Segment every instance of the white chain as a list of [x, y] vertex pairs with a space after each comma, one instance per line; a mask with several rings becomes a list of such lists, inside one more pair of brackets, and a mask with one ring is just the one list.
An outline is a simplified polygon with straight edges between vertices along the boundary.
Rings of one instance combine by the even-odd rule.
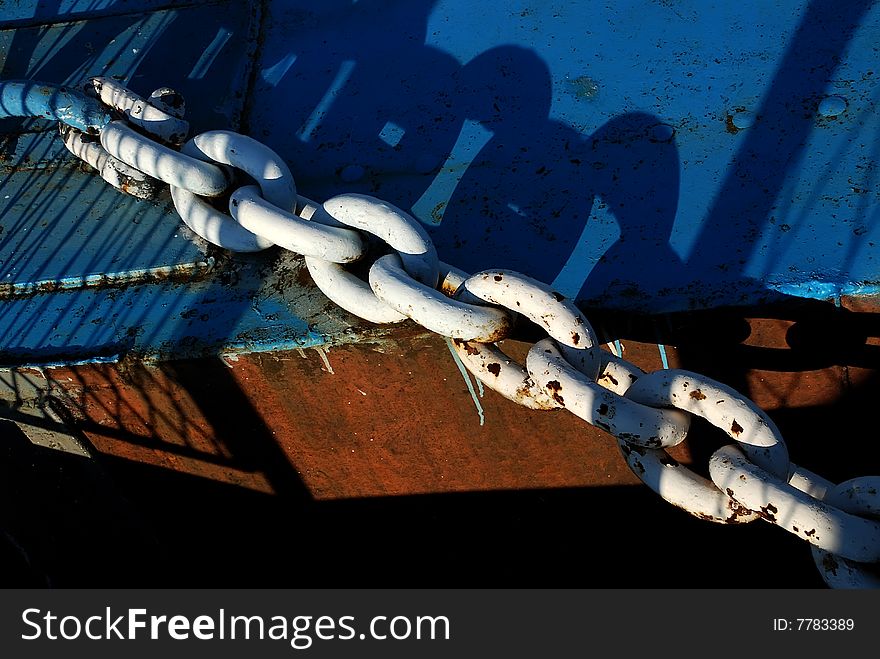
[[[780, 526], [812, 544], [815, 562], [829, 587], [880, 587], [875, 568], [880, 559], [880, 477], [863, 477], [835, 485], [791, 463], [779, 430], [765, 412], [736, 390], [696, 373], [674, 369], [647, 374], [629, 362], [600, 350], [594, 329], [576, 306], [545, 284], [510, 270], [489, 270], [470, 276], [438, 261], [436, 250], [422, 225], [403, 210], [368, 195], [342, 194], [320, 204], [298, 195], [290, 170], [275, 152], [252, 138], [228, 131], [210, 131], [185, 142], [180, 152], [151, 140], [120, 120], [111, 122], [99, 135], [104, 152], [67, 147], [96, 166], [110, 183], [120, 178], [113, 173], [128, 165], [125, 176], [168, 182], [175, 207], [189, 228], [209, 242], [232, 251], [257, 251], [275, 244], [301, 254], [316, 285], [340, 307], [372, 323], [394, 323], [408, 318], [448, 339], [468, 370], [480, 381], [510, 400], [535, 409], [565, 408], [615, 437], [625, 461], [638, 477], [665, 500], [704, 520], [732, 524], [762, 519]], [[112, 81], [90, 82], [98, 95], [142, 129], [162, 126], [155, 134], [172, 143], [181, 143], [182, 119], [152, 99], [164, 96], [160, 89], [146, 102]], [[710, 481], [678, 463], [664, 450], [685, 440], [692, 415], [699, 415], [726, 433], [736, 443], [717, 450], [709, 461]], [[526, 316], [550, 335], [530, 348], [525, 367], [508, 358], [495, 343], [510, 335], [516, 318], [509, 311]], [[378, 238], [394, 252], [375, 259], [364, 282], [341, 265], [365, 258], [369, 239], [364, 233]], [[202, 197], [216, 197], [226, 193], [233, 177], [228, 167], [244, 170], [259, 183], [239, 187], [231, 193], [228, 216]]]

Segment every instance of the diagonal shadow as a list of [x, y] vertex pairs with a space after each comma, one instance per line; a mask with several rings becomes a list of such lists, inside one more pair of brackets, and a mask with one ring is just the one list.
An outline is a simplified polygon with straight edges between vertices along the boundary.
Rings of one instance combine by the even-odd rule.
[[[803, 153], [815, 121], [815, 111], [845, 53], [847, 47], [866, 14], [876, 4], [871, 0], [854, 0], [843, 4], [812, 0], [807, 6], [796, 31], [769, 84], [761, 106], [755, 111], [756, 121], [746, 132], [745, 139], [729, 167], [720, 191], [709, 210], [693, 247], [688, 264], [695, 272], [708, 271], [724, 262], [740, 275], [751, 254], [747, 237], [759, 234], [766, 225], [785, 181]], [[730, 250], [736, 251], [738, 258], [730, 259]]]

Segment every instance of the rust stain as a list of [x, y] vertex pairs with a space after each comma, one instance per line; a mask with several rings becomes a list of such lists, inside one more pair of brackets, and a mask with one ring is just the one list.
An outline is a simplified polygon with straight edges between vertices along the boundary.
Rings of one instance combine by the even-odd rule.
[[731, 511], [731, 515], [725, 519], [725, 523], [730, 524], [738, 523], [740, 517], [751, 517], [752, 511], [732, 499], [727, 503]]
[[744, 431], [743, 427], [739, 425], [735, 419], [734, 419], [731, 426], [731, 432], [734, 436], [738, 436]]
[[[335, 378], [321, 378], [323, 362], [311, 352], [305, 360], [298, 353], [246, 354], [222, 367], [230, 380], [223, 385], [215, 378], [198, 386], [216, 393], [231, 387], [231, 393], [246, 392], [248, 403], [265, 426], [259, 441], [269, 444], [271, 460], [249, 456], [236, 441], [234, 428], [218, 421], [200, 405], [205, 396], [190, 389], [195, 378], [180, 375], [197, 371], [196, 363], [151, 365], [132, 360], [119, 364], [53, 370], [53, 376], [70, 394], [65, 404], [75, 412], [76, 424], [99, 453], [261, 492], [275, 492], [284, 485], [278, 470], [300, 478], [315, 499], [341, 499], [435, 492], [640, 484], [606, 433], [571, 415], [561, 416], [526, 409], [488, 390], [481, 403], [496, 422], [481, 428], [473, 417], [470, 400], [460, 397], [461, 379], [441, 337], [410, 338], [381, 353], [366, 343], [333, 347]], [[383, 410], [377, 414], [376, 397], [381, 397]], [[368, 395], [358, 394], [353, 384]]]
[[760, 513], [762, 517], [769, 521], [774, 522], [776, 521], [776, 513], [778, 513], [778, 508], [771, 503], [769, 503], [765, 506], [760, 508]]
[[608, 380], [612, 385], [616, 386], [619, 384], [618, 380], [608, 373], [603, 373], [599, 380]]
[[698, 400], [705, 400], [706, 398], [705, 394], [702, 393], [700, 389], [696, 389], [693, 391], [691, 391], [689, 395], [691, 399]]
[[468, 355], [475, 356], [479, 354], [479, 348], [471, 344], [471, 342], [460, 339], [453, 339], [454, 345], [464, 348]]
[[63, 280], [44, 280], [20, 284], [0, 283], [0, 299], [25, 298], [82, 288], [97, 289], [123, 289], [143, 284], [167, 282], [174, 283], [186, 283], [198, 280], [213, 270], [213, 262], [177, 264], [167, 267], [127, 273], [99, 274], [79, 281]]
[[734, 124], [734, 118], [732, 114], [727, 114], [725, 120], [725, 128], [726, 132], [732, 134], [736, 134], [741, 130]]
[[560, 394], [562, 387], [560, 383], [556, 380], [552, 380], [547, 383], [546, 387], [552, 392], [551, 395], [554, 400], [561, 405], [564, 405], [564, 399]]

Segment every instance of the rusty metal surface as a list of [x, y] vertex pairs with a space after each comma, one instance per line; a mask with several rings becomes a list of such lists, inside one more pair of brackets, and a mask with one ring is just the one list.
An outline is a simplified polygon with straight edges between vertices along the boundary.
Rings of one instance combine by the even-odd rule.
[[[675, 509], [637, 481], [609, 436], [564, 411], [531, 411], [464, 380], [445, 341], [405, 325], [371, 343], [353, 343], [219, 359], [144, 364], [138, 361], [46, 370], [69, 425], [82, 433], [101, 471], [131, 511], [116, 522], [154, 539], [161, 548], [149, 573], [152, 584], [196, 585], [391, 584], [701, 587], [823, 587], [806, 544], [760, 521], [737, 528], [717, 527]], [[874, 313], [810, 304], [802, 308], [762, 309], [751, 317], [728, 310], [695, 316], [644, 317], [592, 314], [601, 341], [619, 340], [625, 357], [648, 371], [662, 368], [661, 343], [669, 366], [701, 371], [760, 399], [784, 435], [794, 461], [838, 482], [879, 468], [880, 450], [860, 429], [870, 418], [878, 388], [874, 348], [848, 330], [878, 328]], [[706, 476], [708, 455], [725, 441], [724, 435], [696, 419], [687, 442], [671, 450], [678, 460]], [[143, 584], [147, 575], [131, 565], [111, 573], [94, 541], [86, 539], [97, 582], [119, 585]], [[8, 528], [30, 527], [31, 537], [53, 531], [32, 518], [27, 524], [8, 511], [2, 519]], [[82, 577], [57, 557], [53, 567], [56, 581], [82, 584]], [[725, 559], [737, 564], [736, 584], [706, 574]], [[524, 336], [503, 343], [510, 356], [522, 360], [529, 343]], [[807, 329], [819, 325], [839, 342], [808, 342]], [[663, 567], [637, 579], [631, 565], [648, 561]], [[83, 504], [73, 515], [92, 515]]]
[[[403, 343], [388, 341], [371, 346], [354, 344], [287, 352], [241, 355], [223, 362], [230, 381], [246, 395], [250, 406], [271, 428], [281, 450], [316, 500], [458, 491], [591, 486], [637, 482], [617, 458], [614, 443], [566, 413], [546, 414], [528, 411], [493, 395], [478, 396], [484, 423], [443, 339], [419, 334]], [[77, 410], [87, 436], [99, 451], [116, 454], [263, 491], [272, 491], [264, 475], [239, 464], [222, 448], [225, 429], [212, 426], [177, 379], [178, 371], [198, 366], [173, 363], [151, 366], [135, 363], [121, 372], [112, 365], [52, 371], [52, 376], [72, 393], [67, 403]], [[553, 442], [552, 437], [573, 436], [585, 432], [583, 441]], [[198, 388], [211, 391], [209, 378]], [[139, 438], [138, 442], [118, 439], [128, 435]], [[235, 477], [226, 469], [238, 467]]]

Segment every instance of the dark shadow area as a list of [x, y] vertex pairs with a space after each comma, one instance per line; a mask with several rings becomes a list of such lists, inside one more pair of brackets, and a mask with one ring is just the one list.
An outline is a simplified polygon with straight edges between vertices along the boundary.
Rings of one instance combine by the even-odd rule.
[[[43, 579], [55, 587], [370, 587], [409, 587], [712, 588], [733, 586], [716, 570], [719, 564], [737, 565], [735, 587], [822, 587], [805, 544], [764, 523], [728, 529], [702, 522], [695, 533], [693, 518], [669, 506], [644, 487], [585, 488], [409, 496], [329, 502], [292, 501], [288, 496], [270, 496], [106, 455], [100, 460], [126, 500], [127, 508], [112, 518], [74, 476], [68, 477], [77, 498], [62, 505], [68, 523], [63, 525], [34, 501], [4, 519], [5, 528], [14, 532], [32, 567], [25, 582], [38, 588]], [[3, 577], [3, 587], [21, 583], [18, 573]], [[32, 513], [42, 519], [37, 529], [26, 517]], [[109, 502], [120, 506], [119, 494]], [[138, 527], [126, 531], [137, 517]], [[39, 455], [42, 466], [52, 464]]]
[[35, 445], [12, 423], [4, 420], [0, 425], [2, 437], [0, 467], [0, 557], [0, 581], [3, 587], [60, 587], [73, 582], [87, 588], [102, 578], [108, 583], [124, 581], [132, 572], [142, 575], [144, 585], [161, 576], [163, 566], [167, 564], [165, 541], [158, 538], [137, 514], [113, 481], [101, 467], [92, 460]]

